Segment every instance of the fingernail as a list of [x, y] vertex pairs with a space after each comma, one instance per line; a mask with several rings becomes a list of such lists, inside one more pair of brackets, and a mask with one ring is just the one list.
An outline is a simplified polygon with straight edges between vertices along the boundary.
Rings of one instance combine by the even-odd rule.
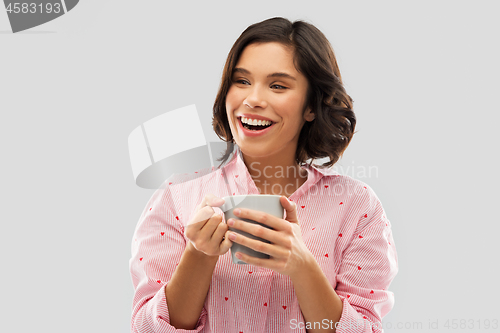
[[239, 259], [243, 258], [242, 257], [241, 253], [238, 252], [234, 255]]
[[236, 235], [233, 233], [229, 233], [229, 239], [233, 241], [236, 239]]
[[233, 219], [229, 219], [227, 222], [227, 224], [231, 226], [234, 225], [234, 220]]
[[239, 215], [240, 213], [240, 209], [238, 208], [236, 209], [234, 209], [233, 212], [235, 215]]

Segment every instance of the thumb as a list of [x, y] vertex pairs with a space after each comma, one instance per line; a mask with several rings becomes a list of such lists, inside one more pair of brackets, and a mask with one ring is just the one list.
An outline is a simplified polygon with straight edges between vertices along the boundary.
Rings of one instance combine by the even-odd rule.
[[233, 242], [229, 239], [229, 235], [230, 231], [229, 230], [225, 232], [224, 239], [219, 246], [220, 254], [224, 254], [230, 249], [233, 244]]
[[299, 224], [298, 218], [297, 215], [297, 211], [295, 202], [291, 201], [290, 201], [287, 197], [283, 196], [279, 199], [282, 205], [286, 212], [286, 215], [285, 219], [290, 222]]

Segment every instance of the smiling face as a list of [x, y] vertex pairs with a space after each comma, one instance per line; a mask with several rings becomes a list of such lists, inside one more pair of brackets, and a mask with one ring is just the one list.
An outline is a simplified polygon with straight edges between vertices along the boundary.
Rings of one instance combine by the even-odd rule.
[[[269, 157], [287, 163], [294, 160], [300, 131], [306, 121], [312, 121], [314, 117], [309, 108], [304, 112], [308, 86], [308, 82], [304, 75], [298, 72], [293, 63], [293, 51], [279, 43], [271, 42], [265, 43], [248, 45], [242, 52], [233, 72], [232, 83], [226, 97], [226, 104], [227, 116], [233, 137], [236, 143], [240, 147], [245, 159], [247, 155], [254, 161], [264, 157]], [[241, 122], [241, 117], [266, 120], [272, 121], [272, 125], [266, 130], [251, 132]]]

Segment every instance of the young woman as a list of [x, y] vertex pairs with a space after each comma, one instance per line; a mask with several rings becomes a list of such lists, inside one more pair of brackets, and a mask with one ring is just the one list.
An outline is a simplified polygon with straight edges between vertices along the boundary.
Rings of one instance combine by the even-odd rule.
[[[332, 48], [323, 34], [312, 25], [301, 21], [291, 22], [282, 18], [274, 18], [249, 26], [233, 45], [226, 62], [220, 88], [214, 106], [213, 130], [229, 145], [219, 169], [193, 180], [168, 179], [163, 190], [158, 190], [147, 205], [135, 230], [130, 265], [135, 291], [132, 324], [132, 332], [174, 332], [178, 331], [207, 332], [381, 332], [381, 319], [393, 308], [394, 296], [387, 289], [397, 273], [397, 257], [389, 221], [378, 198], [366, 183], [335, 173], [331, 168], [347, 147], [354, 133], [356, 119], [352, 109], [352, 100], [345, 91]], [[255, 210], [241, 209], [236, 220], [223, 221], [219, 208], [224, 202], [221, 197], [242, 194], [267, 194], [282, 195], [280, 201], [285, 210], [285, 219], [280, 219]], [[228, 249], [235, 242], [270, 255], [270, 259], [258, 259], [243, 255], [239, 257], [249, 265], [233, 265]], [[228, 225], [267, 240], [270, 244], [257, 241], [229, 231]], [[319, 167], [305, 161], [329, 156], [330, 161]], [[251, 219], [267, 225], [273, 229], [246, 223], [242, 219]]]

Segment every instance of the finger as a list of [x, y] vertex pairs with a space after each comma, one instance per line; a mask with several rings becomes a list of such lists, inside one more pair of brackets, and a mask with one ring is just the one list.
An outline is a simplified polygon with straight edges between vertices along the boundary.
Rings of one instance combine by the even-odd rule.
[[240, 220], [234, 218], [229, 220], [232, 221], [231, 228], [243, 231], [247, 233], [266, 240], [272, 243], [277, 244], [281, 244], [282, 236], [280, 233], [274, 230], [264, 227], [260, 225]]
[[200, 209], [196, 211], [196, 212], [192, 218], [188, 223], [188, 225], [193, 225], [195, 226], [197, 230], [202, 229], [205, 224], [215, 213], [215, 212], [212, 207], [208, 206], [205, 206]]
[[201, 209], [205, 206], [218, 207], [222, 206], [225, 202], [223, 199], [218, 197], [211, 193], [208, 193], [203, 199], [199, 205], [198, 204], [198, 209]]
[[214, 232], [211, 237], [211, 242], [212, 240], [216, 242], [218, 243], [216, 244], [220, 244], [224, 235], [228, 229], [228, 226], [224, 223], [221, 221]]
[[250, 265], [266, 268], [271, 268], [272, 266], [272, 258], [268, 259], [257, 258], [240, 252], [238, 252], [234, 255], [239, 259]]
[[299, 224], [298, 218], [297, 215], [297, 210], [295, 202], [291, 201], [285, 196], [280, 196], [280, 201], [284, 209], [285, 209], [286, 215], [285, 219], [290, 222]]
[[226, 252], [230, 249], [233, 244], [233, 242], [229, 239], [229, 235], [230, 231], [228, 229], [225, 234], [224, 236], [225, 238], [220, 245], [220, 247], [219, 248], [221, 253], [225, 253]]
[[215, 214], [208, 220], [202, 228], [199, 233], [201, 239], [204, 239], [208, 241], [212, 238], [212, 236], [222, 221], [222, 217], [219, 215]]
[[275, 230], [283, 230], [282, 223], [282, 219], [264, 212], [245, 208], [240, 208], [237, 210], [233, 210], [233, 214], [239, 218], [248, 219], [260, 223], [269, 227]]
[[235, 243], [237, 243], [259, 252], [267, 254], [271, 256], [275, 256], [279, 255], [279, 250], [277, 246], [272, 244], [266, 243], [259, 240], [255, 240], [233, 232], [230, 235], [230, 239]]

